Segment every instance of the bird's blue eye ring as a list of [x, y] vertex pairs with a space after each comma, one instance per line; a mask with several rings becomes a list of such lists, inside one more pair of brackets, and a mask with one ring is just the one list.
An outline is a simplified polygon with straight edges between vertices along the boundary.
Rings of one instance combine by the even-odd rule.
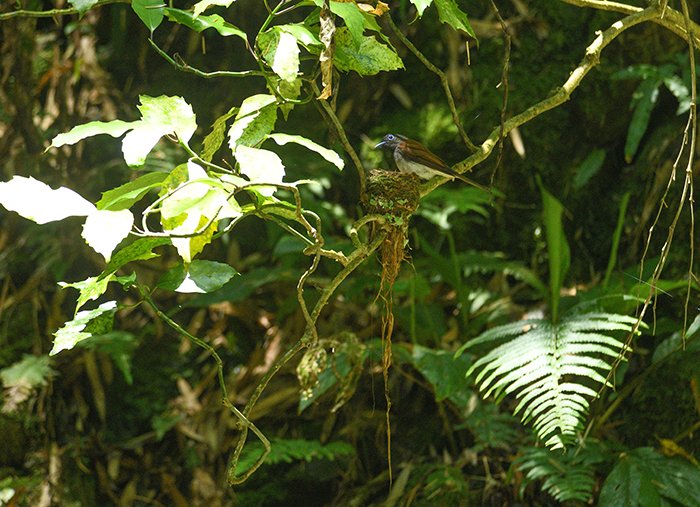
[[387, 140], [391, 141], [395, 139], [395, 136], [393, 134], [389, 134], [386, 136]]

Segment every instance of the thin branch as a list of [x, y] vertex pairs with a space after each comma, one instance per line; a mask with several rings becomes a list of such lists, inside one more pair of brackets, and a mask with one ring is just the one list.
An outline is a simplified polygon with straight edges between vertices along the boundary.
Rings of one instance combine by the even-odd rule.
[[212, 346], [203, 340], [185, 330], [178, 323], [173, 320], [156, 305], [150, 294], [144, 287], [137, 285], [136, 287], [144, 301], [149, 305], [160, 319], [171, 327], [179, 334], [186, 337], [198, 346], [204, 349], [212, 356], [216, 363], [217, 367], [217, 374], [219, 386], [222, 394], [222, 403], [233, 413], [245, 430], [240, 438], [244, 440], [247, 435], [247, 430], [251, 429], [255, 435], [259, 438], [264, 447], [264, 451], [251, 468], [239, 476], [235, 477], [236, 483], [244, 482], [263, 462], [271, 450], [271, 446], [269, 441], [261, 431], [248, 418], [248, 416], [241, 413], [229, 399], [223, 371], [223, 362], [218, 354]]
[[[502, 127], [500, 125], [494, 128], [485, 141], [480, 146], [478, 151], [451, 168], [459, 173], [464, 173], [489, 157], [497, 143], [500, 136], [507, 134], [513, 129], [566, 102], [581, 83], [583, 79], [599, 62], [600, 54], [605, 47], [626, 30], [641, 23], [658, 18], [660, 11], [656, 6], [651, 6], [615, 22], [612, 26], [603, 32], [599, 32], [594, 41], [587, 47], [585, 56], [577, 68], [572, 71], [569, 77], [560, 88], [547, 98], [537, 103], [505, 122]], [[434, 178], [421, 186], [421, 195], [425, 195], [450, 179], [444, 178]]]
[[[359, 157], [346, 136], [345, 130], [337, 116], [329, 104], [324, 100], [317, 100], [316, 104], [320, 106], [328, 119], [334, 128], [345, 150], [348, 154], [356, 167], [358, 174], [360, 190], [360, 197], [363, 201], [366, 191], [366, 177], [364, 167]], [[317, 97], [321, 94], [314, 80], [309, 83], [314, 93]]]
[[[700, 26], [689, 19], [686, 24], [685, 16], [677, 11], [664, 5], [662, 14], [655, 18], [652, 18], [651, 21], [665, 27], [678, 35], [683, 39], [688, 40], [688, 33], [692, 34], [692, 38], [696, 47], [700, 45]], [[610, 2], [606, 0], [560, 0], [563, 2], [580, 7], [585, 7], [608, 11], [630, 14], [641, 12], [642, 8], [618, 2]], [[660, 7], [656, 5], [652, 7]]]
[[491, 175], [491, 186], [493, 186], [496, 173], [502, 160], [505, 136], [503, 131], [509, 96], [509, 90], [508, 73], [510, 61], [511, 47], [511, 37], [506, 23], [502, 17], [498, 8], [494, 0], [490, 0], [492, 8], [501, 26], [504, 36], [505, 46], [501, 80], [500, 84], [504, 87], [503, 94], [503, 102], [500, 115], [501, 127], [501, 132], [499, 138], [499, 147], [497, 160]]
[[396, 25], [390, 15], [386, 15], [389, 25], [396, 35], [401, 41], [421, 62], [426, 68], [438, 76], [442, 85], [452, 116], [453, 122], [458, 130], [463, 142], [471, 152], [477, 151], [478, 147], [471, 141], [466, 132], [459, 117], [451, 91], [447, 77], [443, 71], [437, 67], [425, 57], [419, 49], [414, 46], [411, 42], [400, 30]]
[[268, 73], [263, 70], [233, 71], [221, 71], [205, 72], [190, 66], [177, 56], [177, 60], [171, 57], [156, 44], [150, 37], [148, 40], [150, 44], [158, 54], [174, 67], [177, 70], [193, 74], [206, 79], [221, 77], [245, 77], [256, 76], [265, 77]]
[[[2, 21], [16, 17], [42, 18], [69, 15], [80, 14], [79, 10], [75, 7], [69, 8], [53, 9], [45, 11], [34, 11], [22, 9], [10, 12], [0, 14], [0, 21]], [[89, 8], [101, 7], [100, 6], [119, 3], [130, 3], [132, 0], [99, 0]]]
[[[261, 379], [248, 401], [242, 413], [243, 417], [248, 418], [252, 410], [269, 382], [285, 364], [289, 362], [296, 354], [311, 343], [313, 339], [313, 328], [322, 310], [326, 305], [340, 284], [376, 250], [386, 240], [386, 232], [381, 231], [371, 243], [363, 245], [348, 255], [348, 263], [334, 278], [327, 287], [323, 290], [310, 315], [311, 325], [308, 324], [302, 337], [278, 360], [272, 366]], [[242, 433], [232, 455], [228, 472], [228, 484], [239, 484], [249, 477], [263, 463], [259, 460], [244, 474], [240, 476], [234, 475], [247, 437], [248, 426], [243, 424]], [[251, 429], [255, 428], [251, 424]]]

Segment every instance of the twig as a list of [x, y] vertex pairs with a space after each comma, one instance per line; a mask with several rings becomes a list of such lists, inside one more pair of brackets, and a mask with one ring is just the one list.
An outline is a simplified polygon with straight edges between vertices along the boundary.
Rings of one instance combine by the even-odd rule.
[[386, 17], [391, 28], [404, 45], [421, 61], [426, 68], [438, 76], [442, 85], [452, 116], [453, 122], [458, 130], [463, 142], [471, 152], [477, 151], [478, 147], [471, 141], [466, 132], [459, 117], [451, 91], [447, 77], [443, 71], [437, 67], [424, 56], [399, 29], [389, 14]]
[[[508, 120], [504, 124], [493, 129], [487, 138], [480, 146], [478, 151], [452, 167], [457, 173], [464, 173], [487, 158], [493, 150], [501, 134], [505, 135], [513, 129], [566, 102], [581, 83], [590, 70], [599, 63], [600, 54], [605, 47], [626, 30], [643, 22], [655, 19], [659, 16], [659, 11], [654, 5], [615, 22], [612, 26], [603, 32], [599, 32], [594, 41], [587, 47], [585, 56], [577, 68], [572, 71], [569, 77], [559, 89], [547, 98], [535, 104], [524, 111]], [[434, 178], [421, 186], [421, 196], [427, 195], [434, 189], [449, 180], [445, 178]]]
[[[664, 7], [663, 11], [663, 15], [651, 19], [652, 22], [661, 25], [675, 33], [684, 39], [688, 40], [688, 34], [691, 34], [694, 41], [695, 46], [700, 46], [700, 26], [689, 19], [687, 23], [685, 17], [677, 11], [668, 7]], [[580, 7], [587, 7], [601, 10], [632, 14], [641, 12], [642, 8], [618, 2], [610, 2], [606, 0], [560, 0], [566, 3]]]
[[[302, 337], [279, 359], [272, 366], [261, 379], [248, 401], [242, 413], [244, 417], [248, 418], [254, 406], [269, 382], [283, 366], [289, 362], [297, 353], [310, 344], [313, 339], [312, 329], [320, 314], [339, 285], [377, 249], [382, 244], [386, 237], [386, 233], [381, 231], [371, 243], [361, 246], [348, 255], [348, 263], [334, 278], [327, 287], [323, 290], [310, 315], [312, 325], [307, 327]], [[248, 426], [244, 424], [241, 436], [234, 450], [230, 463], [228, 473], [228, 483], [233, 484], [239, 484], [249, 477], [263, 463], [259, 459], [246, 473], [240, 476], [235, 475], [236, 468], [247, 436]], [[255, 427], [251, 424], [251, 430]]]
[[223, 371], [223, 362], [218, 354], [212, 346], [203, 340], [188, 332], [161, 310], [155, 303], [150, 294], [143, 286], [135, 285], [144, 301], [149, 305], [160, 319], [171, 327], [178, 333], [186, 337], [198, 346], [206, 350], [215, 360], [217, 367], [217, 374], [219, 386], [222, 394], [222, 402], [235, 416], [245, 429], [241, 436], [241, 440], [245, 440], [249, 427], [260, 440], [264, 447], [264, 451], [251, 468], [239, 476], [233, 478], [236, 482], [232, 482], [229, 476], [229, 480], [232, 484], [243, 482], [262, 464], [271, 450], [270, 442], [260, 430], [249, 420], [247, 415], [245, 415], [238, 410], [229, 399]]
[[[67, 15], [79, 14], [79, 10], [74, 7], [69, 8], [55, 9], [44, 11], [34, 11], [22, 9], [10, 12], [0, 14], [0, 21], [6, 20], [16, 17], [25, 17], [36, 18], [53, 17]], [[110, 4], [121, 3], [130, 3], [132, 0], [100, 0], [90, 7], [92, 8]]]
[[511, 37], [507, 25], [502, 17], [498, 8], [494, 0], [490, 0], [492, 8], [501, 26], [504, 36], [505, 46], [501, 82], [503, 86], [503, 102], [500, 115], [501, 131], [499, 138], [499, 146], [497, 160], [491, 175], [490, 186], [493, 186], [496, 173], [502, 160], [505, 136], [503, 131], [508, 102], [509, 86], [508, 77], [508, 73], [510, 61], [511, 47]]
[[[360, 190], [360, 197], [363, 201], [366, 191], [366, 179], [364, 167], [359, 157], [347, 138], [344, 128], [330, 105], [324, 100], [317, 100], [316, 104], [320, 106], [328, 119], [334, 128], [345, 150], [348, 154], [356, 167], [358, 174]], [[311, 81], [310, 85], [315, 96], [320, 96], [320, 91], [315, 82]]]
[[178, 61], [171, 57], [156, 44], [151, 38], [147, 39], [156, 52], [176, 69], [185, 72], [193, 74], [206, 79], [221, 77], [245, 77], [256, 76], [265, 77], [268, 73], [263, 70], [231, 71], [221, 71], [205, 72], [190, 66], [179, 58]]

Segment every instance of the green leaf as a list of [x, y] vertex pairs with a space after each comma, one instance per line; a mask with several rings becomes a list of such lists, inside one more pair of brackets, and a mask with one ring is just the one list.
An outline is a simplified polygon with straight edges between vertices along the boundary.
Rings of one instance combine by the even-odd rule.
[[634, 110], [628, 130], [625, 146], [625, 161], [630, 164], [637, 151], [642, 138], [646, 132], [648, 127], [652, 110], [656, 104], [658, 98], [661, 81], [655, 78], [643, 80], [638, 87], [633, 96], [633, 106]]
[[546, 190], [538, 176], [537, 181], [542, 194], [544, 223], [547, 241], [550, 283], [550, 300], [552, 320], [557, 322], [561, 287], [570, 265], [570, 250], [567, 242], [562, 223], [563, 205], [550, 193]]
[[433, 0], [410, 0], [411, 2], [416, 8], [418, 12], [419, 17], [421, 17], [426, 8], [430, 6], [433, 2]]
[[434, 350], [418, 345], [414, 345], [412, 353], [412, 360], [416, 368], [426, 379], [432, 385], [435, 392], [435, 399], [439, 402], [449, 398], [460, 407], [466, 407], [469, 392], [465, 389], [465, 375], [471, 364], [469, 356], [461, 356], [455, 359], [453, 354], [442, 350]]
[[[339, 441], [323, 444], [319, 441], [294, 439], [271, 439], [271, 451], [265, 460], [264, 464], [289, 463], [298, 460], [303, 460], [309, 462], [318, 459], [334, 460], [338, 457], [355, 455], [355, 448], [346, 442]], [[264, 451], [263, 445], [257, 441], [245, 446], [238, 463], [237, 471], [241, 474], [245, 473], [260, 457]]]
[[72, 5], [78, 12], [80, 17], [99, 1], [100, 0], [68, 0], [68, 3]]
[[440, 22], [448, 24], [458, 31], [462, 31], [468, 34], [472, 38], [476, 39], [476, 36], [470, 24], [466, 13], [463, 12], [458, 6], [455, 0], [434, 0], [434, 4], [437, 6]]
[[50, 364], [50, 360], [49, 356], [38, 356], [25, 354], [21, 360], [1, 370], [0, 371], [0, 378], [5, 389], [9, 389], [13, 387], [19, 387], [25, 389], [38, 387], [47, 385], [48, 381], [55, 373]]
[[593, 149], [583, 161], [577, 170], [576, 173], [573, 184], [574, 188], [578, 190], [585, 186], [590, 180], [594, 176], [598, 173], [604, 162], [606, 155], [606, 151], [602, 149]]
[[236, 114], [237, 107], [232, 107], [229, 111], [216, 119], [213, 124], [211, 132], [206, 136], [203, 142], [203, 149], [201, 155], [202, 159], [208, 162], [210, 162], [215, 154], [220, 148], [225, 138], [226, 122]]
[[115, 253], [105, 269], [105, 273], [113, 273], [123, 266], [130, 262], [140, 260], [147, 260], [153, 258], [158, 257], [158, 254], [154, 253], [153, 249], [159, 246], [171, 244], [170, 238], [157, 237], [151, 238], [145, 238], [140, 238]]
[[[365, 18], [362, 11], [355, 2], [343, 2], [330, 0], [330, 9], [332, 13], [342, 18], [350, 35], [350, 39], [355, 50], [357, 50], [362, 43], [363, 38], [362, 36], [365, 24]], [[313, 0], [318, 7], [323, 7], [323, 0]]]
[[221, 36], [236, 36], [247, 42], [247, 36], [245, 32], [225, 20], [220, 16], [216, 14], [203, 16], [179, 9], [166, 7], [164, 11], [169, 20], [188, 27], [198, 33], [210, 28], [215, 29]]
[[207, 9], [212, 6], [217, 6], [228, 7], [236, 0], [201, 0], [195, 4], [193, 12], [195, 17], [199, 16], [203, 12]]
[[237, 146], [241, 145], [246, 146], [255, 146], [262, 142], [272, 131], [276, 122], [277, 112], [276, 98], [272, 95], [258, 94], [246, 98], [241, 105], [235, 120], [229, 130], [229, 147], [235, 152]]
[[521, 456], [514, 461], [525, 476], [521, 491], [531, 482], [542, 481], [542, 489], [551, 494], [558, 502], [568, 502], [575, 501], [587, 503], [591, 500], [592, 494], [596, 485], [594, 465], [601, 462], [604, 458], [592, 442], [587, 441], [585, 446], [580, 449], [572, 449], [565, 453], [558, 451], [554, 452], [545, 448], [537, 447], [525, 447]]
[[277, 26], [258, 36], [258, 44], [265, 60], [279, 77], [288, 82], [293, 82], [297, 77], [299, 69], [299, 50], [297, 44], [297, 40], [293, 35], [281, 30]]
[[208, 293], [217, 290], [227, 283], [230, 279], [239, 274], [234, 268], [226, 264], [213, 261], [201, 260], [193, 260], [186, 269], [184, 264], [181, 264], [167, 272], [158, 283], [158, 287], [179, 292], [192, 293], [190, 292]]
[[340, 71], [354, 71], [361, 75], [373, 75], [383, 71], [389, 71], [404, 68], [402, 61], [393, 49], [379, 42], [373, 37], [363, 37], [359, 47], [354, 44], [346, 27], [336, 29], [335, 40], [335, 53], [334, 64]]
[[160, 0], [132, 0], [131, 3], [132, 8], [137, 15], [150, 31], [152, 36], [154, 30], [159, 26], [163, 19], [163, 9], [164, 3]]
[[15, 176], [8, 182], [0, 182], [0, 203], [8, 210], [16, 213], [39, 224], [43, 224], [53, 221], [61, 220], [73, 216], [87, 216], [95, 211], [95, 206], [72, 190], [65, 187], [53, 189], [44, 183], [31, 177]]
[[314, 151], [320, 155], [329, 162], [335, 165], [338, 169], [342, 170], [344, 166], [344, 162], [340, 156], [334, 151], [326, 148], [302, 136], [292, 135], [281, 133], [274, 133], [268, 137], [272, 139], [279, 145], [284, 145], [290, 142], [298, 144], [305, 147], [310, 150]]
[[313, 48], [317, 49], [323, 45], [317, 35], [310, 31], [307, 26], [301, 23], [296, 24], [288, 24], [275, 26], [275, 28], [291, 35], [303, 46], [308, 49]]
[[689, 462], [677, 457], [669, 458], [662, 455], [651, 448], [642, 447], [623, 454], [603, 485], [598, 503], [599, 507], [626, 507], [664, 505], [671, 501], [683, 506], [700, 506], [700, 470]]
[[160, 186], [163, 181], [167, 176], [167, 173], [155, 172], [151, 172], [143, 175], [134, 180], [108, 191], [102, 193], [102, 197], [96, 204], [99, 210], [119, 211], [131, 208], [137, 202], [145, 196], [149, 190]]
[[54, 346], [48, 355], [55, 355], [64, 350], [69, 350], [76, 346], [77, 343], [88, 338], [94, 334], [102, 334], [111, 331], [114, 315], [116, 311], [116, 301], [109, 301], [102, 304], [97, 309], [86, 311], [81, 311], [76, 314], [73, 320], [68, 322], [54, 334]]
[[78, 289], [80, 293], [76, 303], [76, 311], [80, 310], [86, 302], [97, 299], [106, 292], [109, 283], [113, 278], [113, 272], [111, 272], [97, 277], [90, 277], [81, 281], [70, 283], [64, 282], [60, 282], [57, 284], [63, 288], [73, 288]]

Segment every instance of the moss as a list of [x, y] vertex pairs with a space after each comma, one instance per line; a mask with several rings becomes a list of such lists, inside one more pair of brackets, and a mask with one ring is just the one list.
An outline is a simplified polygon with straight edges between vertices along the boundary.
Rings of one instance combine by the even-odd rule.
[[384, 215], [391, 224], [398, 225], [406, 224], [409, 218], [417, 208], [420, 197], [420, 179], [415, 175], [379, 170], [371, 170], [368, 176], [365, 202], [363, 204], [367, 213]]

